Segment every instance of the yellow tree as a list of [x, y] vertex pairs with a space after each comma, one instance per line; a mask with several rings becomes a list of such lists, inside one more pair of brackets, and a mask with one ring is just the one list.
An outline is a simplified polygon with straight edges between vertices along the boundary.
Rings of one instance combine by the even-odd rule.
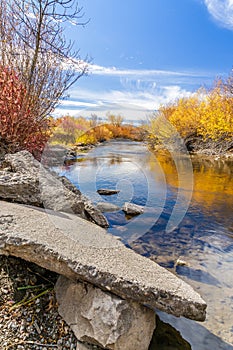
[[232, 137], [233, 129], [233, 97], [223, 93], [223, 92], [220, 86], [216, 85], [215, 88], [210, 91], [206, 98], [205, 102], [201, 111], [199, 124], [198, 128], [198, 133], [204, 137], [205, 139], [209, 138], [213, 140], [217, 140], [223, 137], [226, 138]]
[[203, 92], [202, 90], [187, 98], [182, 98], [177, 101], [174, 106], [174, 111], [170, 114], [169, 120], [175, 127], [182, 137], [186, 137], [192, 134], [196, 134], [199, 125], [200, 117], [204, 102], [202, 96]]

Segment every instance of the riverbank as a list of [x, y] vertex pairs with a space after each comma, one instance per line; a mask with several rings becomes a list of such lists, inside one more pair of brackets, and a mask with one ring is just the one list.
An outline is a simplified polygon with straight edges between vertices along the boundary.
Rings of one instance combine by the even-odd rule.
[[[200, 137], [191, 136], [184, 140], [184, 145], [187, 151], [190, 156], [199, 156], [204, 158], [215, 159], [223, 158], [224, 159], [233, 159], [233, 140], [222, 140], [218, 141], [208, 140], [204, 140]], [[103, 143], [109, 141], [103, 141], [105, 142], [89, 143], [85, 144], [81, 143], [75, 145], [67, 149], [67, 159], [75, 160], [76, 156], [80, 155], [87, 152]], [[147, 145], [149, 150], [156, 153], [157, 151], [166, 150], [166, 145], [162, 144], [158, 142], [151, 142], [150, 138], [147, 135], [144, 140], [138, 141]], [[115, 140], [122, 141], [128, 141], [125, 139], [121, 139], [119, 138]], [[172, 144], [167, 147], [172, 149]]]
[[[127, 301], [131, 299], [158, 308], [176, 315], [182, 315], [204, 321], [206, 304], [193, 289], [176, 277], [148, 259], [141, 256], [128, 249], [111, 235], [106, 235], [105, 230], [72, 215], [55, 216], [55, 212], [50, 212], [50, 218], [46, 211], [23, 205], [1, 202], [1, 252], [18, 256], [68, 276], [74, 280], [77, 277], [106, 288], [113, 291], [115, 295], [126, 296]], [[32, 322], [33, 329], [26, 325], [33, 334], [37, 332], [43, 338], [43, 326], [36, 315], [42, 310], [50, 311], [50, 307], [53, 301], [47, 305], [40, 298], [53, 290], [54, 282], [48, 271], [46, 277], [44, 270], [36, 266], [27, 268], [26, 264], [21, 270], [21, 275], [27, 269], [26, 278], [14, 277], [21, 285], [17, 290], [27, 294], [20, 297], [19, 303], [13, 295], [9, 301], [9, 312], [12, 311], [13, 320], [17, 315], [16, 311], [33, 303], [36, 310], [31, 317], [24, 318], [24, 314], [19, 313], [21, 320], [15, 327], [24, 332], [22, 322]], [[31, 344], [32, 340], [26, 335], [15, 338], [26, 344]], [[51, 328], [45, 343], [51, 348], [52, 334]], [[27, 300], [28, 292], [33, 293]], [[104, 247], [104, 253], [100, 260], [99, 257], [103, 252]], [[4, 266], [2, 270], [10, 271]], [[27, 271], [32, 272], [28, 277]], [[57, 220], [55, 226], [53, 220]], [[15, 260], [13, 265], [18, 264]], [[8, 296], [9, 291], [5, 290]], [[58, 229], [61, 225], [62, 229]]]
[[187, 139], [184, 139], [184, 143], [180, 145], [174, 144], [173, 146], [168, 140], [168, 145], [166, 148], [166, 144], [163, 144], [158, 141], [153, 141], [149, 140], [147, 143], [148, 149], [156, 154], [158, 152], [165, 151], [181, 153], [185, 153], [190, 155], [191, 157], [196, 156], [212, 159], [233, 159], [233, 141], [216, 142], [211, 140], [205, 141], [200, 138], [196, 137], [191, 137]]
[[183, 140], [184, 141], [188, 151], [192, 154], [202, 155], [213, 156], [229, 157], [233, 157], [233, 138], [231, 139], [226, 139], [222, 138], [217, 141], [209, 139], [206, 140], [199, 136], [190, 136]]

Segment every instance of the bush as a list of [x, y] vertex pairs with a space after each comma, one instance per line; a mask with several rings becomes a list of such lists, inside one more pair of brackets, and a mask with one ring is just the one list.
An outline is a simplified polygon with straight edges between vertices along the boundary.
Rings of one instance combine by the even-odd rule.
[[0, 137], [6, 144], [9, 152], [14, 152], [22, 150], [27, 150], [32, 153], [35, 157], [39, 159], [44, 147], [50, 136], [50, 128], [52, 125], [52, 118], [37, 118], [32, 103], [25, 85], [16, 71], [8, 67], [0, 66]]
[[51, 140], [52, 143], [58, 143], [72, 146], [86, 131], [90, 129], [90, 121], [89, 121], [82, 117], [75, 118], [75, 117], [69, 115], [65, 115], [57, 119], [56, 126], [53, 131], [53, 136]]
[[223, 89], [222, 81], [218, 81], [212, 89], [208, 91], [204, 89], [199, 90], [191, 96], [186, 98], [182, 98], [167, 106], [161, 106], [158, 113], [150, 122], [150, 126], [153, 132], [153, 123], [160, 116], [167, 119], [176, 129], [181, 136], [185, 139], [192, 135], [200, 136], [204, 140], [211, 140], [217, 142], [220, 140], [227, 140], [232, 138], [233, 134], [233, 95]]

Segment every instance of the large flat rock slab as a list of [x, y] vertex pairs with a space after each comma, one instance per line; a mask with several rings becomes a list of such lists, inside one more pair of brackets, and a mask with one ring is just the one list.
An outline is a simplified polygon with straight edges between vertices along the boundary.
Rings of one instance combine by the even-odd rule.
[[158, 309], [177, 316], [182, 316], [203, 322], [206, 314], [206, 304], [197, 292], [189, 285], [168, 271], [149, 259], [142, 256], [127, 248], [123, 244], [100, 227], [72, 214], [56, 212], [28, 206], [0, 201], [0, 253], [5, 254], [10, 254], [33, 262], [43, 267], [56, 272], [74, 280], [83, 280], [109, 291], [126, 299], [131, 299], [150, 307]]

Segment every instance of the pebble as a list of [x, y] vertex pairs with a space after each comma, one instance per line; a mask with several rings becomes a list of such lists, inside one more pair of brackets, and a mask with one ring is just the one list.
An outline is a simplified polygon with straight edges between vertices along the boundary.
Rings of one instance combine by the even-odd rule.
[[[55, 283], [57, 275], [45, 270], [41, 268], [40, 273], [37, 274], [38, 268], [33, 275], [34, 264], [12, 257], [0, 256], [0, 279], [1, 283], [0, 294], [0, 349], [17, 349], [34, 350], [57, 349], [63, 350], [68, 349], [75, 350], [77, 345], [77, 341], [72, 331], [58, 313], [55, 300], [47, 312], [46, 309], [54, 299], [54, 292], [49, 292], [38, 298], [32, 303], [23, 305], [10, 311], [11, 306], [23, 300], [26, 295], [29, 299], [40, 293], [34, 289], [19, 292], [17, 289], [19, 287], [37, 284], [41, 286], [43, 283], [48, 284], [48, 281], [44, 281], [39, 275], [44, 276]], [[54, 347], [48, 347], [49, 343]], [[46, 347], [42, 346], [46, 344]]]

